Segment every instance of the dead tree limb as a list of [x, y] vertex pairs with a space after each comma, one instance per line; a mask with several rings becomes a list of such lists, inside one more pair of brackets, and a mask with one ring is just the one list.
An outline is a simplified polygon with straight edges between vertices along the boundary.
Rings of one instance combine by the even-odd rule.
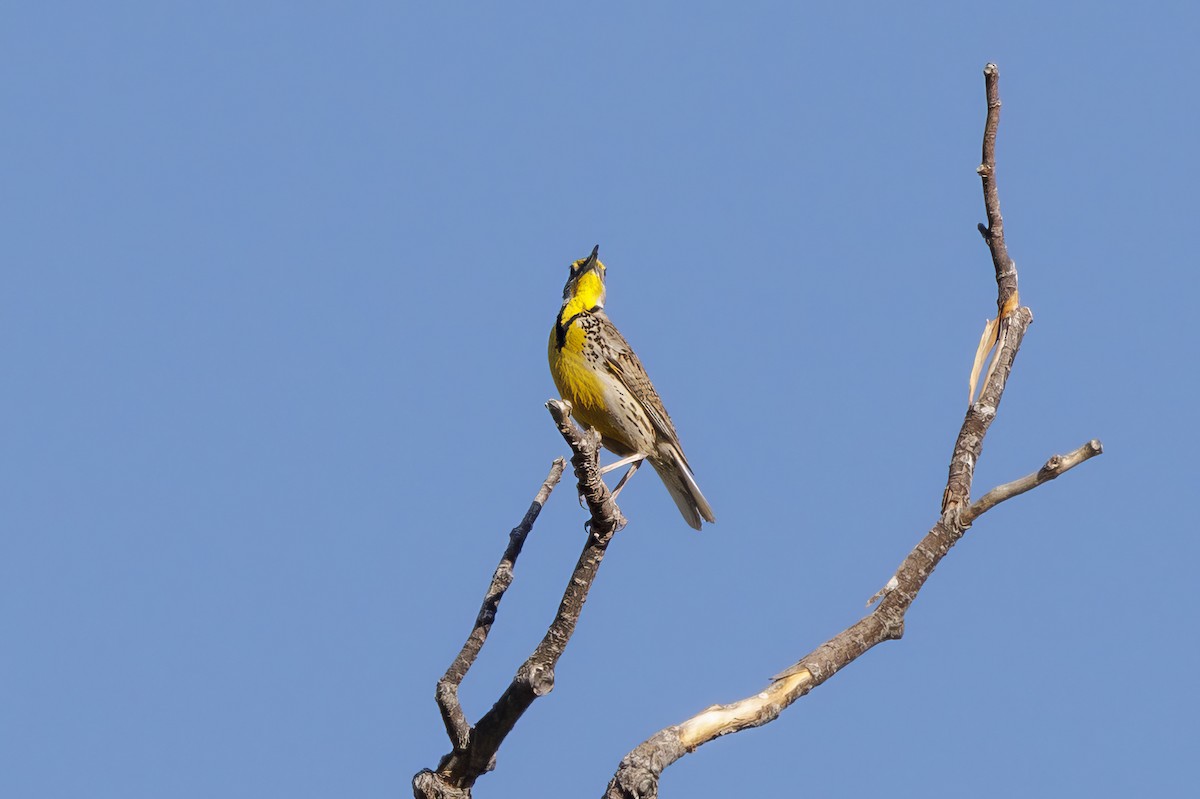
[[997, 286], [997, 319], [993, 321], [996, 351], [979, 399], [971, 402], [953, 449], [940, 518], [900, 565], [883, 590], [874, 599], [880, 600], [872, 612], [773, 678], [765, 690], [737, 702], [710, 707], [683, 722], [660, 731], [630, 752], [621, 762], [605, 793], [606, 799], [651, 799], [658, 795], [658, 781], [663, 770], [683, 756], [717, 737], [772, 722], [783, 710], [877, 644], [902, 637], [906, 612], [934, 569], [977, 518], [998, 503], [1038, 486], [1103, 451], [1099, 441], [1093, 440], [1068, 455], [1052, 457], [1037, 473], [994, 489], [973, 505], [970, 501], [974, 473], [988, 428], [995, 416], [1023, 337], [1032, 321], [1032, 311], [1019, 305], [1016, 269], [1006, 247], [996, 184], [995, 145], [1000, 109], [997, 66], [988, 63], [984, 71], [988, 107], [983, 146], [983, 162], [978, 170], [982, 180], [988, 226], [979, 225], [992, 256]]
[[436, 698], [453, 750], [442, 758], [436, 770], [424, 769], [414, 776], [413, 789], [416, 799], [469, 799], [475, 780], [495, 766], [495, 755], [508, 734], [536, 698], [552, 691], [555, 667], [573, 633], [589, 591], [612, 537], [626, 522], [601, 477], [598, 460], [599, 436], [595, 431], [581, 431], [570, 418], [570, 405], [554, 399], [546, 405], [573, 453], [572, 460], [580, 494], [590, 512], [585, 545], [567, 585], [555, 617], [541, 641], [491, 709], [473, 727], [469, 724], [458, 700], [458, 689], [485, 642], [501, 598], [513, 580], [513, 567], [536, 518], [565, 467], [561, 458], [556, 461], [520, 525], [511, 532], [508, 546], [496, 570], [470, 636], [436, 688]]
[[996, 487], [972, 504], [960, 517], [963, 524], [970, 525], [975, 519], [998, 504], [1028, 491], [1044, 483], [1054, 479], [1083, 462], [1104, 452], [1100, 440], [1094, 439], [1066, 455], [1054, 455], [1036, 472], [1008, 483]]
[[495, 571], [472, 630], [461, 650], [437, 685], [436, 700], [448, 734], [456, 750], [466, 750], [471, 741], [471, 730], [458, 698], [458, 689], [482, 649], [496, 616], [501, 599], [513, 581], [515, 565], [533, 525], [561, 476], [565, 465], [564, 459], [557, 458], [520, 524], [510, 532], [509, 543]]

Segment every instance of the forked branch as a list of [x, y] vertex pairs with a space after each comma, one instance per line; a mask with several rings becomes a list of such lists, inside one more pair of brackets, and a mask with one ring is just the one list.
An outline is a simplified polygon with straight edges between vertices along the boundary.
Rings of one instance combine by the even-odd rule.
[[565, 464], [564, 458], [557, 458], [520, 524], [510, 532], [509, 543], [495, 571], [472, 630], [459, 653], [437, 685], [436, 700], [449, 736], [455, 749], [465, 750], [471, 743], [471, 730], [458, 698], [458, 689], [482, 649], [496, 616], [500, 602], [513, 580], [515, 564], [539, 514], [561, 477]]
[[492, 708], [473, 727], [469, 724], [458, 700], [458, 688], [485, 643], [501, 599], [513, 580], [513, 566], [540, 510], [564, 470], [564, 462], [558, 458], [521, 523], [510, 533], [510, 542], [496, 570], [470, 636], [437, 686], [436, 698], [452, 747], [435, 770], [424, 769], [412, 779], [416, 799], [467, 799], [477, 778], [493, 768], [497, 751], [515, 724], [536, 698], [552, 691], [555, 667], [573, 633], [589, 591], [611, 538], [626, 522], [601, 478], [598, 460], [599, 436], [593, 431], [583, 432], [571, 421], [569, 405], [553, 399], [546, 405], [573, 453], [572, 461], [581, 495], [591, 514], [583, 551], [571, 575], [555, 617], [545, 635]]
[[624, 757], [604, 795], [609, 799], [649, 799], [657, 796], [660, 774], [670, 764], [714, 738], [773, 721], [783, 710], [877, 644], [902, 637], [906, 612], [935, 568], [976, 519], [997, 504], [1052, 479], [1103, 451], [1099, 441], [1094, 440], [1066, 456], [1054, 456], [1037, 473], [994, 489], [973, 505], [969, 502], [974, 473], [988, 428], [995, 417], [1023, 337], [1032, 321], [1032, 311], [1019, 305], [1016, 268], [1006, 248], [995, 178], [995, 144], [999, 120], [998, 69], [989, 63], [984, 71], [988, 107], [983, 146], [983, 162], [978, 170], [982, 180], [988, 226], [979, 225], [992, 255], [997, 286], [996, 352], [979, 399], [970, 404], [952, 453], [940, 518], [900, 565], [883, 590], [873, 611], [772, 679], [763, 691], [734, 703], [710, 707], [687, 720], [658, 732]]

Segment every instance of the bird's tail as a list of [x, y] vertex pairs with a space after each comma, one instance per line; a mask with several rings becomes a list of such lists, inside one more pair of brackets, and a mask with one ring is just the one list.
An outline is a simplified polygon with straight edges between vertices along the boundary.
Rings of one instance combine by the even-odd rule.
[[675, 447], [663, 447], [667, 452], [663, 452], [661, 457], [649, 459], [688, 524], [696, 530], [701, 529], [701, 519], [714, 524], [715, 519], [712, 509], [700, 490], [681, 452]]

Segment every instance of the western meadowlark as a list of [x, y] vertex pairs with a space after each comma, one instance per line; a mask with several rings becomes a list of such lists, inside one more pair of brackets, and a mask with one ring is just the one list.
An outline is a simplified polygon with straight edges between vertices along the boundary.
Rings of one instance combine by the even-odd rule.
[[698, 530], [702, 519], [714, 523], [713, 511], [702, 494], [694, 478], [669, 415], [638, 357], [604, 312], [606, 267], [598, 258], [598, 245], [587, 258], [573, 261], [563, 293], [563, 302], [549, 339], [548, 354], [551, 374], [561, 396], [571, 403], [576, 420], [600, 432], [602, 445], [622, 458], [602, 471], [608, 471], [630, 463], [631, 467], [614, 489], [614, 496], [645, 459], [659, 475], [688, 524]]

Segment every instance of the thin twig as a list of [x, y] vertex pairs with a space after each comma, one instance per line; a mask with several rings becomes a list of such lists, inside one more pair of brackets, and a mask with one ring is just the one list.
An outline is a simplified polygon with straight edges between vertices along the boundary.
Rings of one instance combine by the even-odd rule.
[[1017, 305], [1017, 276], [1015, 266], [1007, 251], [997, 183], [995, 150], [1001, 107], [998, 86], [998, 67], [990, 62], [984, 69], [987, 109], [981, 165], [976, 169], [982, 180], [987, 226], [980, 224], [978, 228], [988, 245], [993, 259], [998, 287], [998, 318], [1002, 318]]
[[1091, 458], [1103, 453], [1103, 447], [1099, 440], [1094, 439], [1066, 455], [1054, 455], [1037, 471], [1011, 482], [996, 487], [972, 504], [962, 515], [962, 522], [967, 525], [992, 508], [1005, 501], [1028, 491], [1059, 476], [1069, 470]]

